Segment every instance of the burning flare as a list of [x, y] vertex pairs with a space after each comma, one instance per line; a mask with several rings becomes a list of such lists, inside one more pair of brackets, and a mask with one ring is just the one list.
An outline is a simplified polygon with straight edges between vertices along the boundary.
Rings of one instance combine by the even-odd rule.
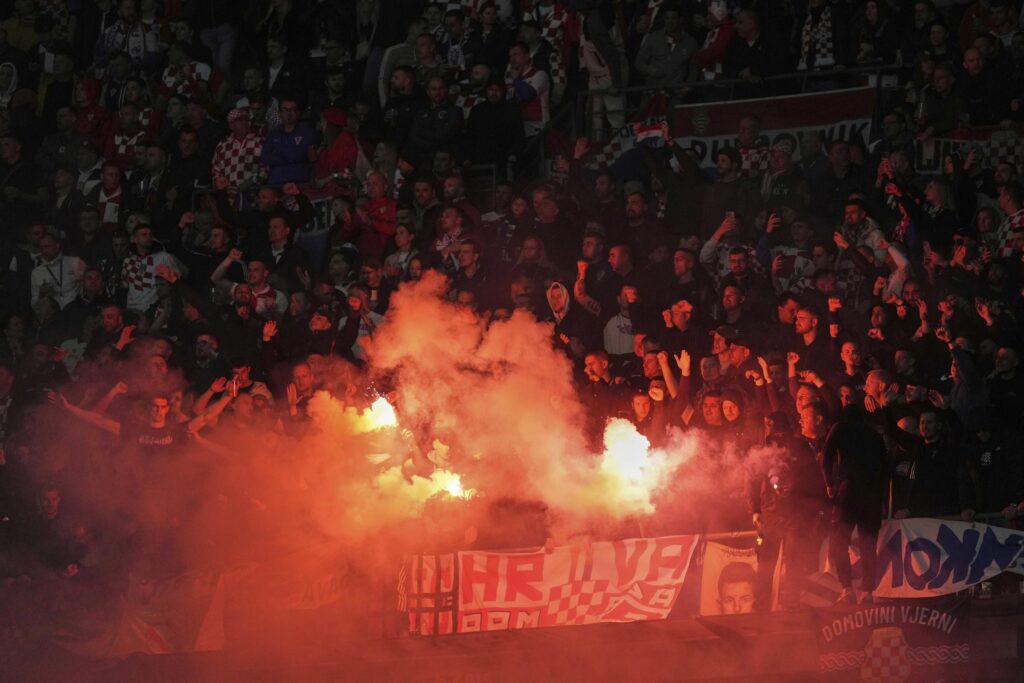
[[617, 511], [622, 516], [651, 514], [656, 510], [651, 499], [653, 494], [668, 484], [670, 475], [678, 466], [681, 458], [672, 456], [664, 450], [651, 450], [649, 440], [639, 433], [633, 424], [627, 420], [616, 418], [607, 423], [604, 435], [604, 451], [601, 457], [598, 470], [611, 501], [610, 509]]

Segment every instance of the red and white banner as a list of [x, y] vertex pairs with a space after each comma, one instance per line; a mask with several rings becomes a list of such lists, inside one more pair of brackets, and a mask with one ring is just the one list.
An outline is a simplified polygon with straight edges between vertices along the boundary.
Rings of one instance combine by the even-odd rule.
[[443, 555], [416, 556], [411, 562], [406, 600], [411, 631], [422, 635], [446, 634], [598, 623], [607, 623], [665, 619], [677, 601], [699, 536], [686, 535], [643, 539], [634, 539], [555, 548], [552, 552], [496, 552], [474, 551]]
[[805, 132], [822, 132], [826, 139], [860, 140], [866, 144], [871, 138], [871, 127], [877, 92], [871, 87], [859, 88], [801, 95], [711, 103], [686, 104], [675, 107], [672, 113], [672, 131], [681, 147], [693, 149], [703, 167], [714, 166], [718, 150], [728, 146], [737, 146], [736, 138], [740, 122], [744, 117], [755, 115], [762, 121], [763, 144], [757, 146], [764, 151], [760, 164], [767, 166], [767, 149], [778, 142], [786, 139], [793, 144], [795, 161], [800, 157], [800, 135]]
[[976, 162], [976, 166], [994, 166], [999, 163], [1018, 164], [1024, 153], [1024, 126], [1016, 126], [1009, 129], [994, 127], [963, 129], [952, 132], [949, 137], [936, 138], [916, 143], [915, 168], [919, 173], [930, 174], [944, 173], [943, 164], [945, 156], [956, 153], [960, 155], [962, 161], [973, 148], [980, 157]]

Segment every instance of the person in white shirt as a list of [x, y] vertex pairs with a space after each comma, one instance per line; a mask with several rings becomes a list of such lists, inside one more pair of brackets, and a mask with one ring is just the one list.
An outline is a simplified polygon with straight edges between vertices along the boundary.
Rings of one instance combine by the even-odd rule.
[[31, 271], [31, 302], [33, 307], [42, 296], [48, 296], [54, 299], [62, 309], [77, 298], [81, 292], [81, 281], [87, 265], [78, 257], [62, 255], [60, 243], [56, 236], [46, 233], [39, 239], [40, 264]]
[[146, 312], [158, 299], [156, 288], [157, 269], [161, 266], [166, 266], [178, 274], [182, 274], [185, 269], [171, 253], [164, 251], [154, 251], [155, 243], [150, 226], [140, 222], [132, 231], [133, 250], [122, 264], [121, 283], [127, 290], [127, 308], [133, 311]]

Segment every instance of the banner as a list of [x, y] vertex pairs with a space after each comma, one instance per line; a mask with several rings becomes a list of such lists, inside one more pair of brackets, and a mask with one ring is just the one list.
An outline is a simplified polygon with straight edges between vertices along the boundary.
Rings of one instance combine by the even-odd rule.
[[476, 632], [541, 627], [665, 619], [675, 605], [699, 537], [693, 534], [645, 539], [633, 539], [554, 548], [552, 552], [498, 552], [472, 551], [441, 555], [417, 556], [410, 561], [408, 589], [402, 598], [407, 606], [411, 631], [423, 635]]
[[701, 584], [700, 615], [705, 616], [753, 613], [755, 592], [757, 584], [757, 559], [755, 547], [739, 548], [709, 541], [705, 546]]
[[867, 683], [903, 683], [944, 680], [949, 678], [949, 664], [967, 664], [970, 655], [969, 600], [960, 597], [935, 599], [927, 601], [899, 601], [865, 605], [849, 609], [815, 610], [821, 680], [830, 682], [851, 681]]
[[1006, 130], [999, 128], [965, 129], [956, 131], [952, 136], [915, 142], [915, 171], [924, 174], [943, 174], [943, 161], [946, 155], [957, 153], [964, 159], [973, 147], [980, 155], [977, 165], [994, 167], [997, 163], [1009, 163], [1016, 166], [1024, 154], [1024, 127], [1019, 126], [1014, 129]]
[[630, 119], [624, 126], [613, 132], [610, 140], [599, 150], [594, 153], [586, 167], [593, 169], [611, 167], [624, 155], [635, 148], [637, 143], [646, 141], [653, 146], [659, 144], [661, 127], [666, 121], [667, 97], [660, 93], [651, 97]]
[[866, 144], [871, 139], [871, 126], [876, 100], [875, 87], [858, 88], [784, 97], [680, 105], [674, 108], [672, 133], [681, 147], [692, 149], [696, 154], [702, 167], [714, 167], [719, 149], [737, 145], [736, 137], [740, 122], [745, 117], [756, 114], [762, 122], [762, 138], [757, 147], [758, 159], [744, 160], [744, 167], [750, 165], [754, 173], [767, 167], [768, 149], [777, 142], [787, 140], [793, 144], [794, 160], [800, 159], [800, 136], [805, 132], [822, 132], [826, 139], [860, 140]]
[[[889, 598], [925, 598], [955, 593], [987, 580], [1010, 568], [1024, 550], [1024, 532], [982, 524], [924, 518], [884, 520], [878, 539], [875, 596]], [[850, 553], [855, 588], [860, 586], [860, 563], [855, 539], [851, 544]]]

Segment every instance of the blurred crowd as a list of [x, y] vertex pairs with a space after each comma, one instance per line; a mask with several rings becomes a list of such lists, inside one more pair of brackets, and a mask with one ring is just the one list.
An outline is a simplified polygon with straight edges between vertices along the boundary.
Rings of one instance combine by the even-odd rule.
[[[607, 417], [625, 417], [657, 447], [672, 429], [701, 430], [712, 449], [778, 448], [747, 472], [745, 527], [759, 528], [769, 560], [784, 542], [795, 573], [814, 561], [811, 536], [828, 534], [847, 598], [854, 598], [845, 549], [855, 527], [867, 559], [883, 516], [1018, 516], [1024, 496], [1024, 462], [1017, 442], [1024, 403], [1024, 200], [1019, 159], [996, 161], [975, 144], [945, 156], [939, 175], [917, 173], [915, 144], [984, 125], [1016, 130], [1024, 91], [1024, 33], [1019, 1], [500, 0], [430, 3], [414, 0], [205, 0], [13, 0], [0, 5], [0, 70], [0, 577], [76, 576], [84, 566], [103, 566], [102, 529], [76, 494], [84, 449], [141, 463], [129, 486], [158, 490], [167, 484], [143, 470], [195, 450], [231, 458], [238, 429], [272, 441], [310, 429], [305, 406], [319, 389], [360, 408], [374, 399], [361, 374], [394, 291], [432, 269], [447, 276], [450, 312], [497, 324], [521, 310], [552, 327], [551, 343], [571, 362], [595, 449]], [[604, 141], [624, 125], [630, 105], [662, 88], [683, 102], [720, 98], [715, 81], [729, 82], [739, 98], [792, 92], [780, 74], [826, 72], [829, 88], [856, 84], [855, 67], [893, 66], [899, 84], [885, 93], [872, 139], [828, 139], [816, 131], [770, 145], [761, 131], [784, 125], [750, 112], [708, 169], [662, 123], [656, 144], [637, 146], [638, 171], [624, 178], [591, 162]], [[553, 116], [585, 100], [589, 133], [558, 155], [544, 154]], [[62, 413], [96, 438], [60, 443]], [[493, 168], [497, 181], [482, 190], [473, 169]]]

